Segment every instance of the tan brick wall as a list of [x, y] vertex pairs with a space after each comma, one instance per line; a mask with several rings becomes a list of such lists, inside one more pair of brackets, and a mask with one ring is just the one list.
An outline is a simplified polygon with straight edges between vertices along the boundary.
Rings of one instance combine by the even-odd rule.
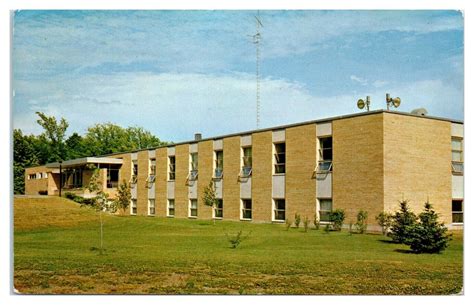
[[148, 168], [149, 164], [148, 151], [146, 150], [144, 151], [140, 151], [137, 153], [138, 169], [138, 174], [137, 178], [138, 178], [136, 186], [137, 188], [137, 215], [148, 215], [148, 190], [146, 181], [148, 177]]
[[430, 202], [446, 223], [451, 223], [451, 193], [452, 189], [451, 170], [451, 123], [443, 121], [384, 113], [384, 170], [385, 210], [394, 211], [398, 209], [398, 203], [403, 197], [409, 200], [409, 206], [417, 213], [421, 211], [428, 197]]
[[370, 115], [333, 121], [333, 209], [341, 208], [345, 210], [346, 215], [346, 219], [345, 223], [355, 222], [356, 213], [361, 209], [368, 211], [368, 218], [369, 224], [376, 224], [375, 217], [379, 212], [383, 210], [384, 202], [383, 161], [383, 114]]
[[[209, 184], [212, 178], [213, 170], [213, 142], [211, 139], [210, 141], [198, 142], [198, 183], [197, 187], [198, 195], [198, 217], [201, 219], [210, 219], [212, 216], [212, 209], [209, 207], [204, 205], [202, 198], [204, 190]], [[224, 165], [226, 162], [224, 159]]]
[[316, 124], [310, 124], [286, 129], [286, 187], [285, 191], [286, 199], [286, 217], [294, 221], [295, 212], [300, 214], [303, 220], [305, 216], [312, 221], [316, 211], [316, 188], [315, 179], [312, 179], [312, 174], [316, 165]]
[[[44, 191], [47, 192], [48, 190], [48, 182], [50, 174], [45, 166], [39, 166], [35, 167], [25, 168], [25, 194], [28, 195], [38, 195], [40, 191]], [[39, 172], [43, 173], [47, 172], [48, 174], [48, 178], [34, 179], [27, 179], [30, 174], [40, 173]]]
[[223, 138], [224, 160], [223, 196], [223, 219], [230, 220], [240, 220], [240, 184], [238, 181], [238, 177], [240, 170], [241, 147], [240, 146], [240, 136], [235, 136], [237, 137]]
[[119, 184], [122, 184], [124, 179], [128, 184], [130, 182], [131, 176], [131, 155], [130, 153], [126, 153], [124, 154], [116, 155], [113, 157], [118, 158], [122, 158], [123, 162], [119, 172]]
[[272, 134], [271, 130], [266, 132], [254, 133], [252, 137], [252, 213], [253, 221], [260, 222], [264, 221], [269, 223], [272, 219], [272, 141]]
[[167, 215], [167, 186], [168, 176], [167, 172], [168, 168], [167, 147], [159, 148], [155, 151], [156, 160], [156, 168], [155, 191], [155, 207], [157, 216], [163, 216], [163, 217]]
[[[188, 186], [186, 186], [186, 179], [189, 173], [189, 145], [187, 144], [176, 146], [175, 150], [176, 162], [175, 199], [175, 217], [180, 218], [188, 217], [188, 207], [189, 203], [188, 196]], [[198, 217], [199, 215], [199, 209], [198, 211]]]

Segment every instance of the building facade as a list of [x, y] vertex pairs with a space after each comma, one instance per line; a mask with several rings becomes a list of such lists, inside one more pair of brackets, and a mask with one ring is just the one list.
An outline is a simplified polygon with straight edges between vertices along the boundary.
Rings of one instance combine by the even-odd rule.
[[[214, 219], [260, 222], [284, 222], [288, 218], [293, 220], [295, 213], [312, 220], [316, 216], [323, 223], [328, 220], [329, 213], [336, 209], [344, 209], [347, 223], [354, 222], [359, 210], [369, 211], [369, 229], [377, 230], [375, 216], [383, 211], [392, 212], [398, 209], [399, 200], [407, 199], [412, 210], [417, 213], [421, 211], [426, 201], [430, 201], [445, 223], [452, 229], [462, 228], [464, 199], [463, 188], [463, 123], [453, 120], [380, 110], [211, 138], [195, 140], [152, 149], [65, 161], [61, 165], [62, 179], [59, 178], [59, 163], [25, 169], [26, 194], [39, 194], [58, 195], [59, 181], [63, 181], [62, 192], [70, 191], [86, 197], [91, 195], [84, 190], [92, 174], [91, 165], [99, 168], [103, 190], [114, 197], [119, 183], [124, 180], [131, 183], [132, 200], [129, 214], [181, 218]], [[204, 190], [212, 181], [219, 203], [215, 208], [205, 206], [202, 199]]]

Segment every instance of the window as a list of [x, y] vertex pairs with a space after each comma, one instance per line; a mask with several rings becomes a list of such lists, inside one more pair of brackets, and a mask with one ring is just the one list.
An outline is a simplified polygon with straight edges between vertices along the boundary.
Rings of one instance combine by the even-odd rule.
[[189, 216], [192, 217], [197, 217], [198, 214], [197, 199], [191, 199], [190, 201], [189, 212]]
[[28, 177], [29, 180], [33, 180], [36, 179], [36, 174], [29, 174]]
[[168, 170], [169, 176], [169, 180], [175, 180], [175, 165], [176, 161], [175, 156], [169, 156], [168, 158], [169, 166]]
[[137, 199], [131, 199], [131, 213], [132, 215], [136, 215], [137, 213]]
[[252, 172], [252, 147], [243, 147], [242, 150], [243, 157], [242, 158], [242, 169], [240, 174], [239, 177], [246, 178], [250, 177]]
[[452, 222], [455, 223], [463, 223], [463, 200], [452, 200]]
[[73, 169], [72, 176], [72, 187], [77, 188], [82, 187], [83, 173], [82, 169]]
[[242, 199], [242, 219], [252, 219], [252, 200], [250, 199]]
[[326, 137], [322, 138], [319, 138], [319, 155], [317, 172], [320, 173], [332, 172], [332, 161], [333, 157], [332, 144], [332, 137]]
[[223, 151], [221, 150], [217, 151], [215, 151], [215, 169], [214, 178], [218, 179], [222, 179], [223, 175]]
[[174, 199], [168, 199], [168, 205], [167, 212], [167, 216], [172, 217], [174, 217], [175, 213], [175, 203]]
[[148, 214], [151, 215], [155, 215], [155, 199], [149, 199], [148, 202]]
[[456, 174], [463, 174], [463, 139], [461, 138], [452, 138], [452, 172]]
[[156, 178], [156, 160], [155, 158], [151, 158], [150, 160], [149, 158], [149, 175], [147, 179], [147, 182], [150, 183], [154, 183]]
[[285, 163], [286, 159], [285, 155], [286, 147], [285, 143], [278, 143], [274, 144], [274, 146], [275, 151], [274, 156], [274, 173], [277, 174], [281, 173], [285, 173]]
[[137, 160], [133, 160], [132, 163], [132, 177], [130, 181], [131, 184], [135, 184], [137, 183], [138, 169], [138, 164]]
[[214, 208], [214, 218], [222, 218], [223, 216], [223, 200], [221, 199], [217, 199], [216, 198], [217, 202]]
[[43, 178], [48, 178], [48, 175], [45, 171], [43, 174]]
[[107, 188], [116, 188], [118, 187], [119, 175], [119, 169], [113, 168], [108, 168], [107, 171], [107, 179], [106, 184], [107, 182]]
[[285, 199], [274, 199], [274, 220], [277, 221], [284, 221], [285, 219]]
[[190, 181], [194, 181], [197, 180], [198, 174], [198, 153], [191, 153], [190, 156], [190, 173], [188, 174], [187, 181], [186, 185], [190, 185]]
[[332, 211], [332, 199], [319, 199], [319, 221], [323, 222], [327, 222], [330, 221], [330, 215]]

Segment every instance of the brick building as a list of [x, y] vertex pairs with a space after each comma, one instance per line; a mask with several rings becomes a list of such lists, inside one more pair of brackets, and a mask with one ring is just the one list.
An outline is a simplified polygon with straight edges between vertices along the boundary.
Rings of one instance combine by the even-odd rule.
[[[366, 210], [369, 214], [369, 229], [377, 229], [375, 216], [382, 211], [396, 211], [400, 199], [409, 199], [410, 208], [419, 213], [428, 198], [445, 223], [452, 228], [463, 228], [463, 122], [448, 119], [379, 110], [210, 138], [201, 139], [150, 149], [63, 161], [61, 165], [63, 176], [62, 192], [73, 192], [86, 197], [90, 195], [82, 187], [88, 183], [92, 172], [90, 164], [99, 168], [103, 188], [113, 198], [119, 183], [124, 180], [132, 183], [131, 214], [164, 217], [214, 219], [261, 222], [284, 222], [286, 218], [293, 219], [295, 212], [312, 220], [316, 214], [323, 223], [332, 209], [345, 209], [347, 222], [354, 222], [358, 210]], [[57, 195], [59, 188], [59, 162], [25, 169], [26, 194], [39, 194]], [[214, 183], [219, 204], [214, 210], [202, 203], [203, 191], [210, 182]]]

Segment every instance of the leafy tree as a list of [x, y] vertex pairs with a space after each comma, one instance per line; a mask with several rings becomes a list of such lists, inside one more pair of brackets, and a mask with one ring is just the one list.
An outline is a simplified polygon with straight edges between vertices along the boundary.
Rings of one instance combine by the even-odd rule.
[[345, 214], [344, 210], [340, 209], [336, 209], [336, 210], [330, 213], [330, 220], [335, 231], [340, 231], [344, 222], [345, 218]]
[[78, 134], [79, 133], [74, 132], [65, 142], [67, 159], [74, 159], [88, 156], [87, 150], [83, 137]]
[[[216, 196], [216, 192], [214, 182], [211, 180], [209, 184], [203, 191], [203, 197], [202, 197], [204, 205], [211, 207], [213, 209], [217, 208], [218, 200]], [[214, 225], [215, 223], [215, 218], [214, 220]]]
[[102, 214], [107, 207], [108, 201], [108, 193], [104, 192], [102, 188], [102, 184], [100, 181], [100, 170], [97, 168], [95, 168], [89, 182], [87, 188], [91, 194], [95, 194], [96, 195], [90, 199], [92, 199], [93, 207], [99, 214], [100, 224], [100, 246], [99, 250], [101, 255], [103, 252], [103, 218]]
[[383, 235], [387, 235], [388, 231], [392, 224], [392, 220], [394, 216], [389, 213], [385, 212], [380, 212], [375, 218], [377, 222], [382, 229], [382, 231]]
[[448, 245], [451, 235], [447, 233], [447, 229], [444, 224], [438, 221], [439, 216], [433, 209], [432, 205], [428, 202], [425, 202], [424, 211], [419, 214], [419, 221], [408, 228], [409, 236], [405, 241], [406, 244], [410, 246], [411, 250], [417, 253], [441, 253]]
[[367, 226], [368, 212], [366, 211], [360, 210], [357, 215], [357, 220], [355, 225], [358, 232], [362, 234], [366, 232], [367, 228]]
[[69, 125], [67, 121], [63, 118], [61, 118], [60, 122], [57, 122], [56, 118], [52, 116], [48, 116], [41, 112], [35, 112], [40, 117], [37, 121], [38, 124], [43, 127], [44, 130], [43, 135], [46, 140], [47, 147], [49, 155], [46, 162], [51, 162], [59, 160], [63, 160], [67, 158], [65, 145], [64, 141], [66, 131]]
[[116, 199], [114, 200], [114, 204], [116, 208], [121, 210], [124, 215], [126, 211], [130, 204], [131, 198], [131, 194], [130, 185], [124, 178], [123, 183], [122, 183], [118, 186]]
[[409, 231], [410, 227], [414, 225], [417, 220], [417, 216], [409, 209], [407, 200], [402, 200], [398, 203], [400, 203], [400, 210], [396, 212], [393, 217], [393, 221], [389, 235], [395, 243], [404, 243], [409, 237]]
[[38, 165], [38, 159], [35, 153], [35, 149], [31, 137], [23, 135], [22, 131], [16, 128], [13, 132], [13, 162], [14, 194], [23, 194], [25, 186], [25, 168], [31, 166]]
[[85, 144], [88, 148], [88, 155], [101, 155], [118, 152], [154, 147], [160, 146], [166, 144], [166, 142], [162, 142], [154, 135], [140, 127], [130, 127], [125, 129], [120, 126], [110, 123], [103, 124], [97, 124], [89, 127], [84, 139]]

